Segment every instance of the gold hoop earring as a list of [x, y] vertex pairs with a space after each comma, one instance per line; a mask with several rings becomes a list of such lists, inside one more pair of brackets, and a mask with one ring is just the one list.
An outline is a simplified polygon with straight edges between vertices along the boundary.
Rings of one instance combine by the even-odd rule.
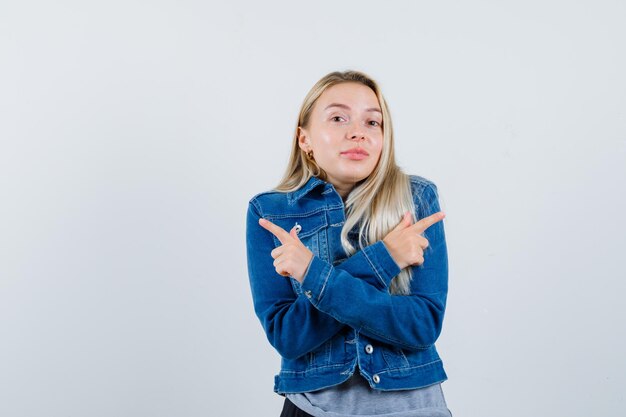
[[313, 175], [316, 176], [321, 175], [322, 171], [318, 164], [317, 163], [314, 158], [313, 152], [314, 151], [310, 150], [304, 154], [306, 155], [306, 156], [312, 166], [313, 166], [312, 171]]

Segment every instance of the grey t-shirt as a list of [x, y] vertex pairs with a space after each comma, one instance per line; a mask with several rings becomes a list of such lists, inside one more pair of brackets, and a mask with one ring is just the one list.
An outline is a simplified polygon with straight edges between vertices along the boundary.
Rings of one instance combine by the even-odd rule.
[[287, 398], [303, 411], [316, 417], [367, 417], [371, 416], [382, 417], [451, 417], [452, 415], [447, 406], [440, 383], [416, 389], [393, 391], [382, 391], [371, 388], [366, 380], [356, 371], [348, 380], [338, 385], [313, 392], [286, 394]]

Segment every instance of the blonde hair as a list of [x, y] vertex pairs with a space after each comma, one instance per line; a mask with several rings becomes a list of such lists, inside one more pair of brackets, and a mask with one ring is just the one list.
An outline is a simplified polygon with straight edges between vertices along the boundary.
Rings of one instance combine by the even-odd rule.
[[[364, 73], [350, 70], [342, 72], [332, 72], [321, 78], [312, 88], [306, 96], [301, 107], [293, 139], [292, 149], [286, 171], [278, 186], [273, 190], [283, 192], [291, 192], [301, 188], [313, 175], [326, 181], [326, 172], [312, 160], [308, 159], [305, 153], [298, 145], [298, 127], [307, 128], [315, 103], [325, 90], [340, 83], [351, 82], [360, 83], [372, 89], [376, 95], [382, 111], [383, 145], [380, 158], [372, 173], [353, 188], [345, 200], [346, 220], [341, 232], [341, 244], [349, 257], [358, 250], [348, 240], [348, 232], [359, 223], [359, 249], [383, 239], [391, 230], [397, 226], [406, 211], [410, 211], [415, 222], [415, 209], [411, 189], [410, 178], [396, 164], [395, 160], [393, 134], [391, 119], [387, 104], [376, 82]], [[390, 294], [410, 294], [411, 268], [407, 266], [390, 283]]]

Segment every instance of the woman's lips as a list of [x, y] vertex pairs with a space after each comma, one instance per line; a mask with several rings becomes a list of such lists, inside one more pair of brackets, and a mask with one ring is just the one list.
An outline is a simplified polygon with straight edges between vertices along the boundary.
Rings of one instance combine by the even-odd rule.
[[367, 158], [368, 155], [364, 154], [365, 153], [353, 152], [344, 152], [340, 154], [345, 158], [353, 160], [361, 160]]
[[349, 149], [345, 152], [341, 152], [341, 156], [345, 157], [345, 158], [354, 160], [355, 161], [359, 161], [368, 157], [369, 154], [362, 149], [358, 148], [352, 148], [354, 149]]

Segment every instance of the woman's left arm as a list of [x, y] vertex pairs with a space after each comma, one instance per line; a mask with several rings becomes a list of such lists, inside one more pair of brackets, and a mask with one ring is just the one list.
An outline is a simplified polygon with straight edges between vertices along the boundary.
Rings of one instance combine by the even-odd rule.
[[[302, 283], [302, 289], [309, 300], [317, 309], [354, 328], [371, 338], [409, 350], [421, 349], [434, 344], [441, 332], [445, 310], [448, 286], [448, 258], [443, 221], [439, 221], [425, 230], [423, 235], [429, 240], [429, 245], [424, 254], [424, 263], [419, 266], [412, 266], [411, 291], [409, 295], [390, 295], [386, 286], [374, 286], [369, 283], [356, 279], [347, 271], [332, 265], [315, 256], [311, 260]], [[424, 204], [415, 204], [418, 208], [416, 215], [418, 219], [426, 217], [440, 210], [436, 186], [431, 182], [422, 189]]]

